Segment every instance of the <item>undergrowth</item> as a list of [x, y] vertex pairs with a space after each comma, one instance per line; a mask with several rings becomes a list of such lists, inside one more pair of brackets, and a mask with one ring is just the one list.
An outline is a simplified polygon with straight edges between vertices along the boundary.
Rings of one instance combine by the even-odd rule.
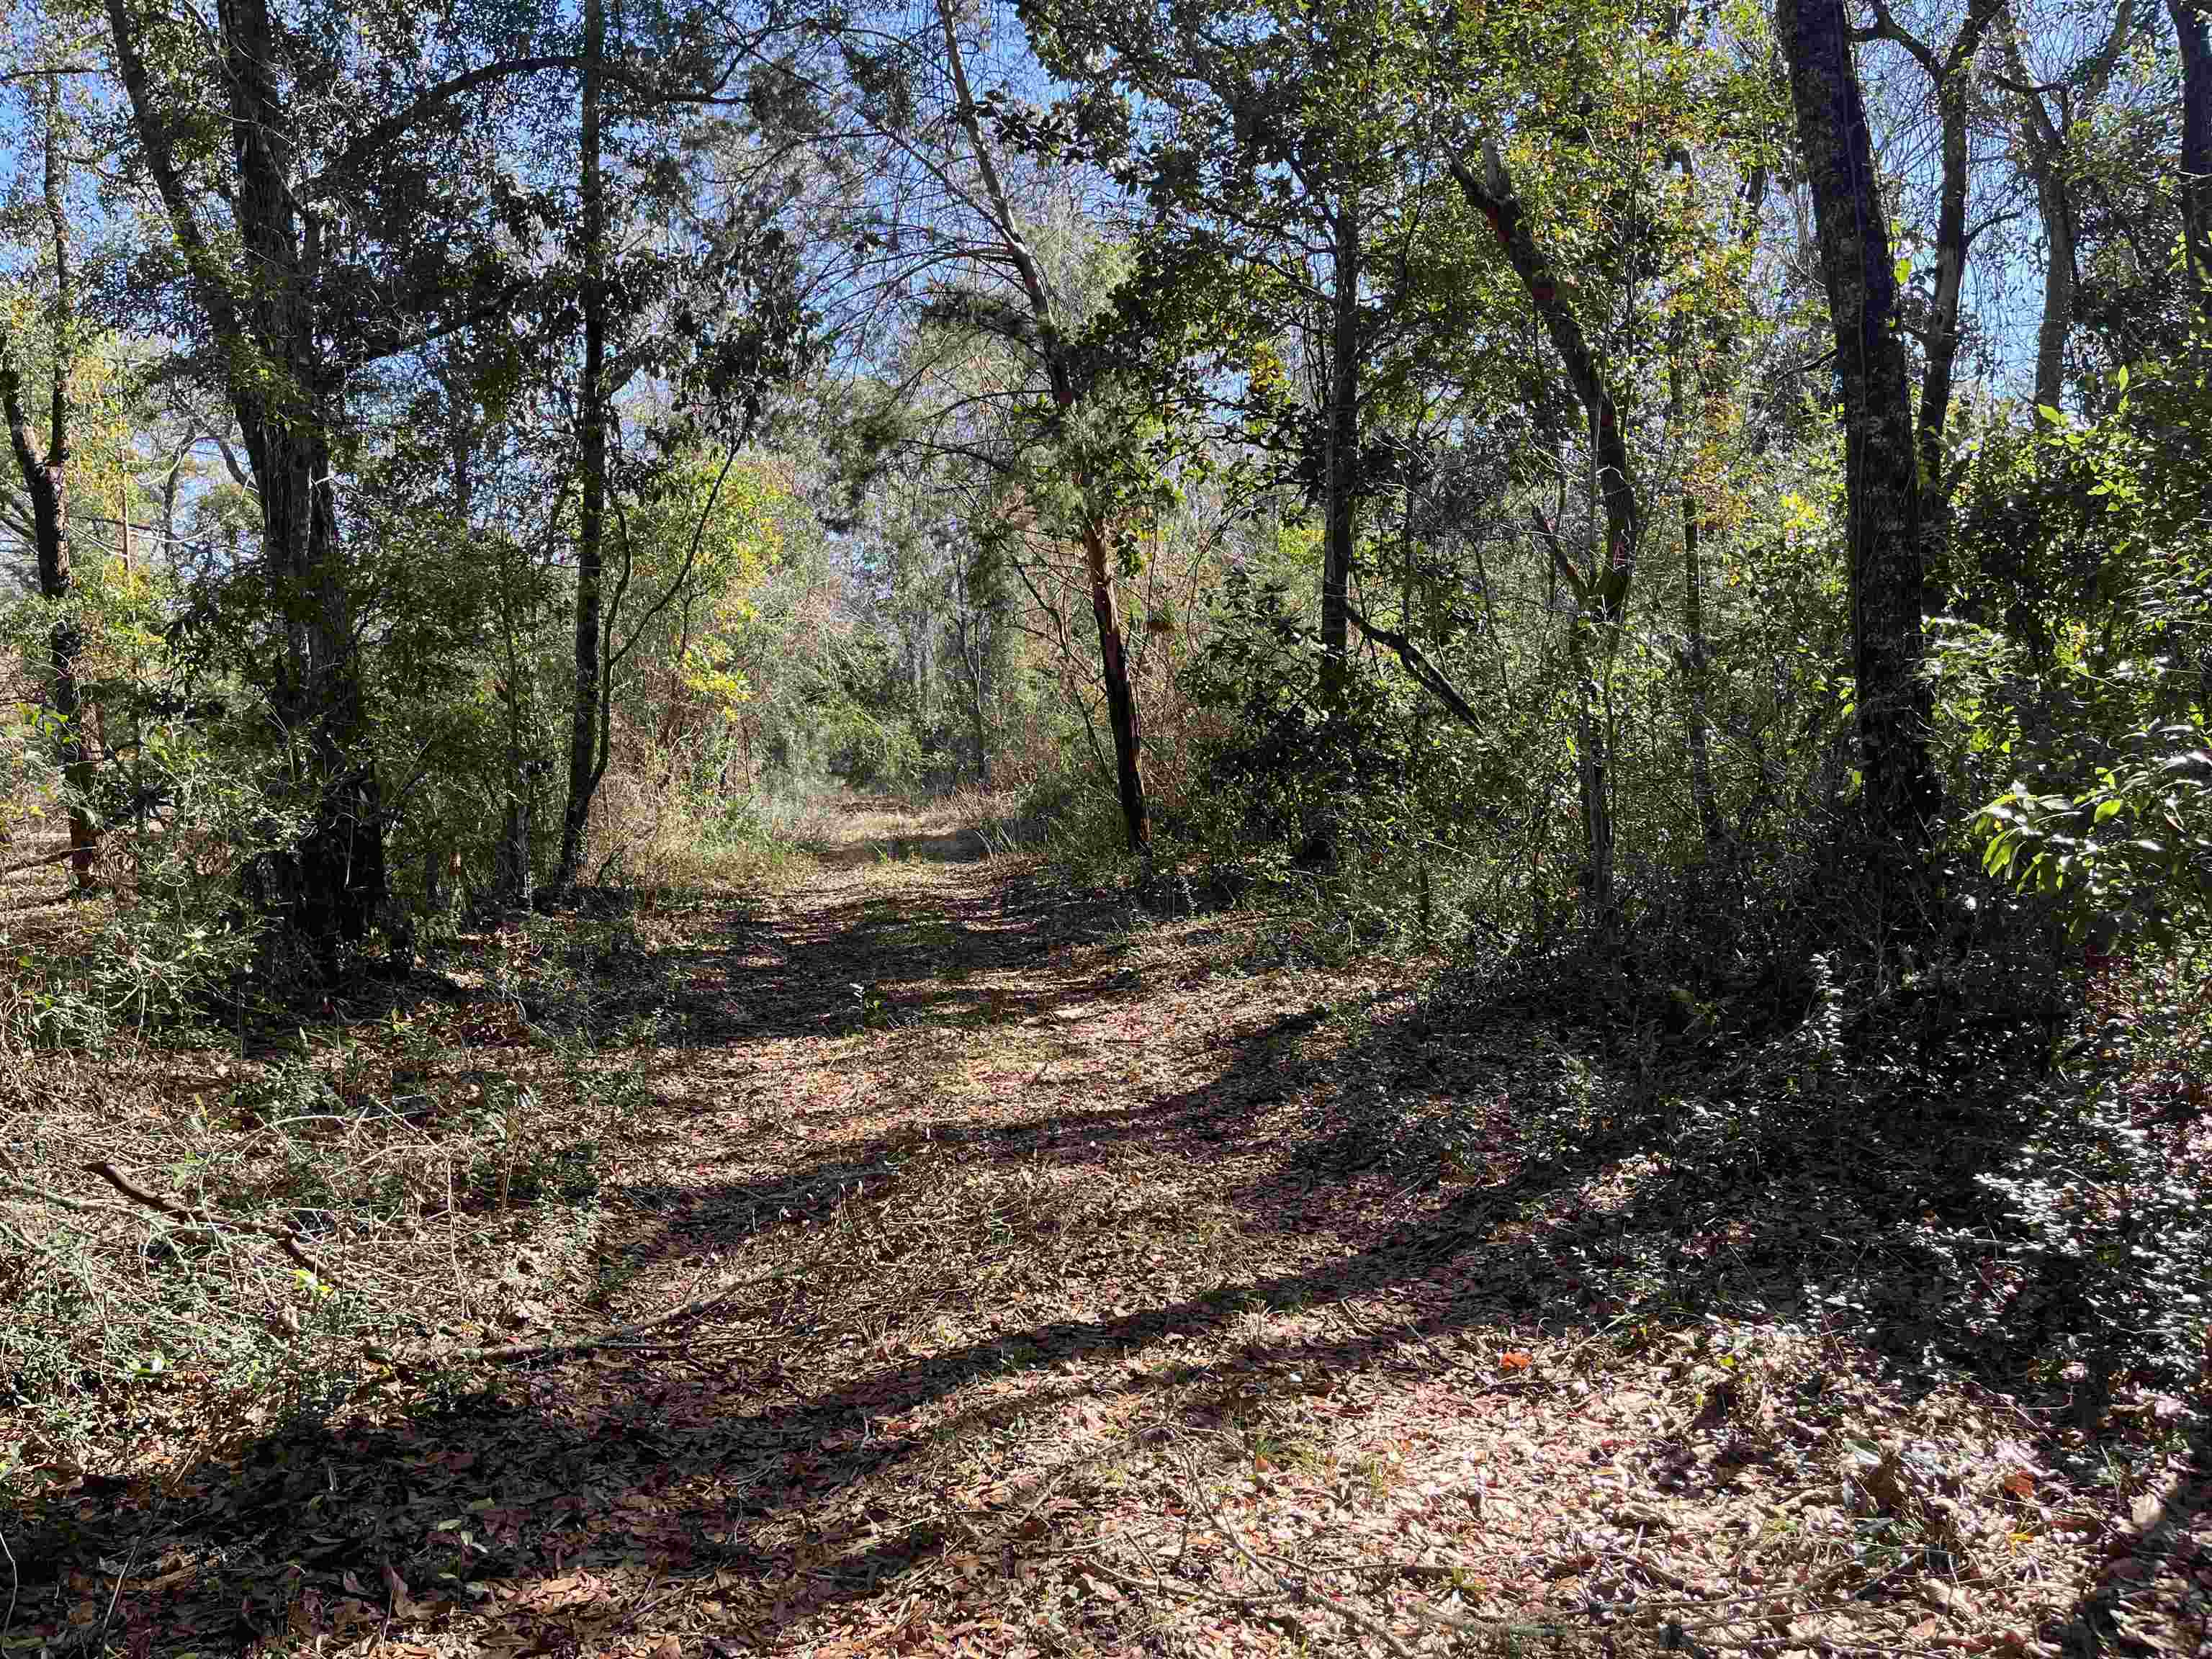
[[1764, 986], [1743, 987], [1739, 1006], [1662, 983], [1632, 988], [1572, 960], [1449, 972], [1411, 1006], [1353, 1027], [1312, 1112], [1303, 1158], [1338, 1174], [1380, 1164], [1409, 1189], [1443, 1186], [1504, 1237], [1544, 1231], [1531, 1295], [1554, 1295], [1563, 1277], [1584, 1305], [1634, 1321], [1687, 1318], [1719, 1305], [1850, 1331], [1923, 1386], [1954, 1370], [2060, 1410], [2087, 1430], [2130, 1390], [2179, 1394], [2196, 1385], [2204, 1360], [2212, 1243], [2200, 1210], [2212, 1156], [2196, 1057], [2206, 1033], [2205, 981], [2193, 959], [2112, 969], [2069, 1018], [2052, 1020], [2052, 986], [2027, 963], [1991, 962], [1984, 952], [1875, 994], [1832, 955], [1812, 961], [1794, 1021], [1772, 1021]]
[[652, 1096], [647, 1069], [665, 1035], [669, 979], [650, 928], [621, 915], [524, 918], [457, 946], [376, 1012], [329, 1006], [277, 1042], [269, 1008], [257, 1009], [246, 1051], [192, 1045], [189, 1028], [102, 1031], [99, 1048], [33, 1054], [18, 1027], [8, 1068], [0, 1225], [0, 1444], [17, 1441], [30, 1462], [78, 1458], [146, 1425], [185, 1414], [246, 1425], [325, 1414], [388, 1376], [392, 1357], [526, 1334], [586, 1272], [607, 1158], [640, 1127]]

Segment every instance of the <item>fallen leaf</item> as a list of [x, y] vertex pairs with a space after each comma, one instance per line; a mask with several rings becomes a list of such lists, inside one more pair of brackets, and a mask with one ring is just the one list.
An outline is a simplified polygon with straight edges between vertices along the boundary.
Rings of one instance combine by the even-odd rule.
[[2035, 1489], [2034, 1477], [2024, 1469], [2014, 1469], [2005, 1477], [2002, 1484], [2004, 1490], [2016, 1497], [2024, 1499], [2032, 1497]]
[[406, 1618], [413, 1615], [417, 1610], [406, 1582], [386, 1563], [382, 1568], [382, 1577], [391, 1598], [392, 1617]]
[[1499, 1354], [1500, 1369], [1510, 1370], [1528, 1370], [1533, 1362], [1533, 1356], [1526, 1352], [1509, 1351]]

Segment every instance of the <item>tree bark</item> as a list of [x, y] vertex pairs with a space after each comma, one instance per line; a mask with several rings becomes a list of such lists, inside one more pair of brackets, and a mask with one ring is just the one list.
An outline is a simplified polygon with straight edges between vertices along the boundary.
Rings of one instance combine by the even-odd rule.
[[331, 966], [335, 944], [365, 934], [386, 890], [380, 802], [373, 763], [365, 758], [366, 718], [355, 653], [353, 617], [340, 559], [331, 441], [322, 411], [337, 406], [343, 391], [323, 357], [312, 300], [321, 274], [321, 221], [298, 214], [291, 191], [290, 113], [284, 105], [267, 0], [225, 0], [220, 9], [237, 179], [236, 226], [250, 268], [259, 275], [246, 303], [249, 331], [272, 374], [273, 398], [252, 390], [238, 414], [264, 514], [264, 546], [271, 571], [279, 574], [289, 648], [277, 712], [304, 740], [316, 811], [307, 839], [271, 866], [283, 903]]
[[580, 489], [574, 636], [574, 685], [569, 745], [568, 787], [554, 887], [562, 892], [573, 887], [578, 875], [592, 800], [605, 765], [602, 668], [603, 598], [608, 413], [605, 387], [607, 228], [602, 152], [602, 107], [605, 26], [604, 0], [585, 0], [580, 101], [580, 167], [584, 359], [579, 388]]
[[[2071, 193], [2065, 177], [2065, 135], [2059, 122], [2053, 122], [2033, 84], [2019, 45], [2017, 20], [2008, 16], [1999, 33], [2021, 113], [2019, 126], [2021, 146], [2037, 197], [2038, 210], [2046, 244], [2046, 274], [2038, 330], [2035, 399], [2039, 406], [2059, 408], [2063, 392], [2063, 351], [2070, 327], [2077, 274], [2077, 240]], [[2132, 0], [2123, 0], [2122, 18]], [[2114, 40], [2125, 22], [2116, 26]]]
[[1356, 537], [1360, 380], [1359, 296], [1362, 262], [1361, 229], [1355, 205], [1347, 199], [1334, 217], [1334, 265], [1329, 351], [1329, 382], [1325, 474], [1325, 526], [1320, 611], [1324, 699], [1332, 707], [1340, 704], [1349, 676], [1349, 585]]
[[2183, 71], [2183, 128], [2180, 164], [2185, 246], [2189, 278], [2195, 299], [2209, 322], [2212, 322], [2212, 28], [2198, 0], [2167, 0], [2175, 28]]
[[1863, 101], [1843, 0], [1778, 0], [1777, 28], [1788, 58], [1801, 147], [1814, 202], [1823, 272], [1843, 383], [1846, 452], [1847, 536], [1853, 623], [1857, 725], [1867, 829], [1876, 844], [1882, 901], [1892, 915], [1924, 878], [1938, 793], [1927, 751], [1930, 695], [1922, 676], [1923, 657], [1921, 501], [1908, 370], [1899, 327], [1897, 286]]
[[[1149, 854], [1151, 825], [1141, 766], [1141, 730], [1112, 563], [1111, 528], [1090, 503], [1088, 477], [1079, 477], [1073, 481], [1085, 504], [1079, 534], [1100, 647], [1102, 672], [1114, 740], [1117, 789], [1129, 849], [1140, 855]], [[1080, 397], [1056, 304], [1014, 212], [981, 127], [948, 0], [936, 0], [960, 121], [970, 143], [997, 231], [1011, 258], [1035, 323], [1054, 406], [1063, 418], [1075, 412]]]
[[2039, 215], [2046, 234], [2046, 278], [2038, 329], [2035, 398], [2040, 407], [2061, 408], [2064, 386], [2064, 353], [2071, 326], [2078, 276], [2078, 242], [2073, 202], [2057, 163], [2032, 162]]
[[991, 680], [991, 633], [976, 592], [975, 555], [963, 556], [956, 550], [952, 562], [957, 608], [954, 623], [956, 648], [969, 683], [968, 711], [978, 786], [986, 790], [991, 787], [988, 696]]
[[82, 632], [66, 608], [73, 593], [65, 479], [71, 451], [68, 385], [77, 338], [71, 249], [64, 202], [58, 76], [48, 76], [43, 98], [43, 195], [55, 266], [50, 318], [51, 368], [45, 453], [35, 444], [6, 320], [0, 317], [0, 407], [4, 407], [12, 453], [31, 507], [40, 594], [57, 610], [48, 634], [47, 700], [57, 720], [57, 748], [65, 787], [73, 877], [80, 891], [91, 888], [97, 830], [88, 806], [94, 763], [78, 677]]
[[1945, 434], [1961, 335], [1960, 307], [1968, 241], [1966, 217], [1969, 155], [1965, 75], [1955, 70], [1937, 80], [1942, 180], [1936, 248], [1936, 269], [1929, 319], [1917, 430], [1923, 501], [1923, 534], [1935, 538], [1944, 518]]

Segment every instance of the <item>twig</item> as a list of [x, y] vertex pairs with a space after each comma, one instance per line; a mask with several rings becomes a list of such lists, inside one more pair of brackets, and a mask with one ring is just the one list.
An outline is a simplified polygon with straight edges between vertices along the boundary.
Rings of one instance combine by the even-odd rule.
[[1217, 1534], [1241, 1558], [1276, 1583], [1295, 1602], [1313, 1600], [1353, 1627], [1378, 1640], [1401, 1659], [1413, 1659], [1412, 1650], [1384, 1626], [1309, 1583], [1294, 1583], [1256, 1556], [1237, 1538], [1206, 1492], [1194, 1468], [1188, 1469], [1192, 1492], [1205, 1506], [1213, 1520]]
[[10, 1590], [7, 1611], [4, 1619], [0, 1619], [0, 1643], [4, 1643], [11, 1632], [20, 1587], [20, 1570], [4, 1536], [4, 1532], [0, 1532], [0, 1555], [6, 1559], [11, 1574]]
[[270, 1224], [249, 1221], [182, 1205], [136, 1186], [110, 1163], [87, 1164], [85, 1170], [100, 1176], [128, 1198], [173, 1220], [221, 1231], [224, 1227], [276, 1241], [288, 1256], [322, 1282], [341, 1291], [349, 1288], [306, 1251], [296, 1231]]
[[100, 1214], [137, 1218], [137, 1212], [126, 1206], [76, 1198], [44, 1188], [13, 1182], [0, 1182], [0, 1195], [18, 1197], [33, 1202], [82, 1213]]
[[110, 1626], [119, 1600], [121, 1589], [135, 1563], [143, 1538], [134, 1539], [130, 1553], [122, 1567], [117, 1572], [109, 1605], [104, 1616], [95, 1643], [95, 1648], [104, 1650], [106, 1634]]
[[1464, 695], [1408, 635], [1378, 626], [1353, 608], [1346, 608], [1350, 621], [1370, 639], [1392, 649], [1415, 679], [1440, 700], [1453, 714], [1479, 734], [1486, 731], [1480, 718]]
[[716, 1287], [645, 1319], [619, 1325], [589, 1337], [553, 1337], [540, 1341], [502, 1344], [422, 1354], [401, 1360], [395, 1368], [404, 1372], [439, 1363], [502, 1363], [534, 1358], [552, 1358], [634, 1346], [638, 1337], [704, 1312], [741, 1291], [757, 1285], [801, 1276], [816, 1264], [811, 1261], [803, 1265], [770, 1267], [724, 1279]]
[[0, 878], [60, 862], [91, 850], [89, 847], [70, 846], [52, 853], [0, 868]]

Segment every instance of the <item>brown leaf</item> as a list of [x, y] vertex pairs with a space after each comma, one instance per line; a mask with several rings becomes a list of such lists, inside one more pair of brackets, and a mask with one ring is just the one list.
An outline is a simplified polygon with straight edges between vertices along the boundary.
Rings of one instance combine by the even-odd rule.
[[385, 1564], [381, 1569], [383, 1580], [391, 1599], [392, 1615], [395, 1618], [406, 1618], [413, 1615], [417, 1609], [407, 1583], [389, 1564]]
[[354, 1626], [373, 1625], [380, 1622], [377, 1612], [367, 1601], [356, 1597], [348, 1597], [338, 1601], [330, 1613], [334, 1632], [343, 1634]]

